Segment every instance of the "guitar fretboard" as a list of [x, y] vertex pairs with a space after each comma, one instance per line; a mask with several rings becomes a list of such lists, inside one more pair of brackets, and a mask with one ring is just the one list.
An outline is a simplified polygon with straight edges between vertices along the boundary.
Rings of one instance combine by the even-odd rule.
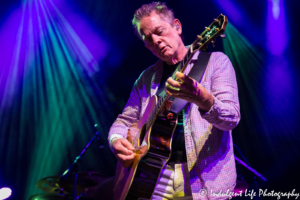
[[[160, 97], [159, 101], [151, 113], [147, 121], [146, 126], [146, 130], [148, 130], [153, 124], [158, 115], [162, 110], [163, 109], [166, 102], [170, 97], [170, 96], [167, 92], [165, 87], [164, 89], [161, 93], [161, 97]], [[172, 75], [172, 78], [176, 81], [178, 80], [176, 76], [174, 75], [179, 71], [183, 73], [186, 68], [187, 65], [193, 56], [195, 52], [196, 51], [191, 52], [189, 47], [189, 49], [183, 60], [180, 62], [175, 70]]]

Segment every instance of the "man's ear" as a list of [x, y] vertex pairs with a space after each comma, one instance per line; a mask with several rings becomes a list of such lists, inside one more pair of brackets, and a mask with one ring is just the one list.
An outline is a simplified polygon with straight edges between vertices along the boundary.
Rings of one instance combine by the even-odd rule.
[[173, 23], [174, 27], [180, 36], [182, 33], [182, 27], [181, 23], [178, 19], [174, 19]]

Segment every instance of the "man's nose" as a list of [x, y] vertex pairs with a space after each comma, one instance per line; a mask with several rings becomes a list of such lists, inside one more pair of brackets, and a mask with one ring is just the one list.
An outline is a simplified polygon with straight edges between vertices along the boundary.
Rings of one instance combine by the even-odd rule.
[[161, 43], [161, 40], [159, 36], [152, 34], [152, 39], [153, 43], [158, 45], [159, 44]]

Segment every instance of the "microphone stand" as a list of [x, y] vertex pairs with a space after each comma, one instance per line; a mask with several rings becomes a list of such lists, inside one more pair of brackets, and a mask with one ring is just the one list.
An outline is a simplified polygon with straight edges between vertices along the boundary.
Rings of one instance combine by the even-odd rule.
[[[96, 138], [99, 139], [100, 137], [100, 133], [99, 135], [98, 131], [97, 131], [94, 136], [88, 143], [82, 151], [79, 156], [76, 157], [72, 165], [65, 171], [61, 177], [61, 178], [65, 179], [70, 175], [68, 174], [72, 173], [73, 191], [73, 200], [77, 200], [77, 184], [78, 172], [78, 168], [77, 164], [78, 162], [90, 146]], [[96, 126], [97, 128], [97, 124], [95, 124], [93, 130], [94, 130]]]
[[[256, 177], [258, 177], [264, 181], [267, 181], [267, 179], [260, 174], [254, 169], [252, 168], [247, 164], [235, 156], [235, 160], [241, 164], [253, 173], [255, 174], [254, 179], [255, 189], [257, 192], [257, 194], [259, 189], [258, 186], [258, 181]], [[259, 200], [259, 196], [257, 195], [256, 194], [256, 199]]]
[[[243, 155], [239, 148], [234, 143], [234, 147], [236, 147], [240, 154], [247, 163], [247, 164], [243, 161], [237, 157], [235, 156], [234, 156], [236, 161], [241, 164], [246, 168], [253, 173], [254, 173], [254, 179], [255, 189], [258, 193], [258, 182], [257, 177], [263, 180], [263, 181], [267, 181], [267, 179], [257, 172], [255, 169], [251, 168], [248, 162], [244, 156]], [[259, 199], [259, 198], [258, 194], [256, 197], [257, 200]]]
[[267, 179], [260, 174], [254, 169], [252, 168], [240, 159], [235, 156], [235, 160], [237, 161], [253, 173], [258, 177], [262, 179], [263, 181], [267, 181]]

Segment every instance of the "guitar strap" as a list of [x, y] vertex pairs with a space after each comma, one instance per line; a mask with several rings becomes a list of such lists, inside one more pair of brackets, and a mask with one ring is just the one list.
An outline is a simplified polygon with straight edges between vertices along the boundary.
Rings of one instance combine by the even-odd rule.
[[[188, 75], [189, 77], [194, 79], [198, 81], [199, 82], [201, 81], [207, 65], [208, 65], [209, 60], [211, 55], [211, 53], [200, 52], [197, 60], [194, 64], [193, 68], [191, 70]], [[185, 106], [188, 102], [184, 100], [176, 97], [171, 106], [170, 111], [177, 113], [181, 111]]]

